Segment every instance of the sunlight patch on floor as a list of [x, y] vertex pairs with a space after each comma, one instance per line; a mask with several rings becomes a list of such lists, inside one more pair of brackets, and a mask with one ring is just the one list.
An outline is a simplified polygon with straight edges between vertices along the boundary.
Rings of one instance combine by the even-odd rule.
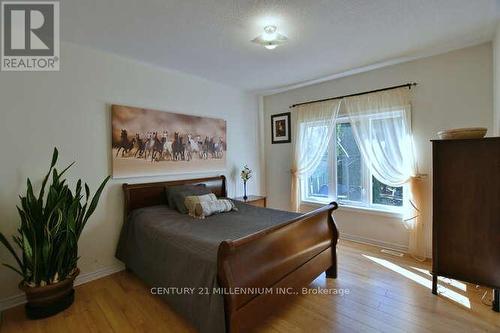
[[[448, 278], [442, 277], [438, 277], [438, 280], [450, 285], [465, 292], [467, 291], [467, 287], [466, 284], [456, 280]], [[432, 277], [432, 276], [428, 270], [423, 269], [415, 267], [412, 266], [411, 268], [422, 273]]]
[[[397, 273], [409, 279], [410, 279], [427, 288], [430, 289], [432, 288], [432, 281], [391, 262], [387, 260], [374, 257], [368, 255], [362, 254], [362, 256]], [[470, 309], [471, 305], [468, 297], [462, 295], [450, 289], [440, 285], [438, 285], [438, 293], [441, 295]]]

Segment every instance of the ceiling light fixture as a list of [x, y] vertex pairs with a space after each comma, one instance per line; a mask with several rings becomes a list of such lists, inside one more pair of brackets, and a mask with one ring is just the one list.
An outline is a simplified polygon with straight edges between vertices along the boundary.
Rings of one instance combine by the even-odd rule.
[[277, 27], [273, 25], [269, 25], [264, 27], [264, 33], [251, 41], [263, 46], [267, 49], [273, 50], [280, 45], [284, 44], [288, 39], [286, 36], [281, 34], [277, 32]]

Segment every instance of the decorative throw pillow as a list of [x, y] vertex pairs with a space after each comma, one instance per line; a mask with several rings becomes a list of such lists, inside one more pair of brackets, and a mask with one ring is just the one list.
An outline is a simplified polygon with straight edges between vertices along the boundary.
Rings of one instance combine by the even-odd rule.
[[195, 216], [195, 208], [196, 204], [201, 203], [199, 202], [213, 201], [217, 200], [217, 197], [212, 193], [211, 193], [199, 196], [187, 196], [185, 199], [184, 204], [188, 211], [188, 215]]
[[226, 199], [219, 199], [214, 201], [210, 201], [200, 202], [195, 205], [194, 216], [192, 216], [201, 219], [203, 219], [208, 216], [219, 213], [228, 212], [233, 210], [235, 211], [239, 210], [235, 206], [235, 204], [230, 200]]
[[168, 204], [171, 209], [175, 209], [181, 213], [185, 215], [188, 211], [184, 204], [185, 197], [189, 196], [198, 195], [202, 195], [212, 193], [206, 186], [202, 184], [203, 185], [189, 185], [169, 186], [165, 187], [165, 190]]

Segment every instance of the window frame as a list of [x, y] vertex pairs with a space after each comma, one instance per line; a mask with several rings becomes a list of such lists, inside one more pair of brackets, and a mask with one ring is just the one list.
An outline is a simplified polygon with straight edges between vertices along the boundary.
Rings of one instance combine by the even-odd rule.
[[[308, 176], [304, 177], [301, 182], [301, 203], [310, 204], [324, 204], [336, 200], [339, 205], [350, 209], [377, 212], [384, 214], [397, 215], [401, 215], [403, 211], [403, 206], [395, 206], [373, 203], [373, 187], [372, 180], [373, 174], [363, 159], [361, 164], [362, 182], [364, 187], [362, 191], [362, 201], [344, 200], [338, 199], [337, 192], [337, 157], [336, 150], [337, 124], [342, 123], [351, 123], [349, 116], [340, 116], [336, 121], [332, 136], [327, 149], [327, 160], [332, 162], [328, 164], [328, 197], [313, 196], [309, 195], [309, 191]], [[374, 115], [367, 114], [366, 117], [370, 117], [370, 131], [371, 129], [371, 121], [374, 120], [387, 118], [394, 112], [389, 112], [391, 113]], [[407, 198], [409, 190], [407, 185], [403, 185], [403, 203]], [[408, 110], [405, 108], [400, 111], [402, 117], [406, 117]], [[313, 123], [309, 124], [305, 124], [305, 126], [313, 126]]]

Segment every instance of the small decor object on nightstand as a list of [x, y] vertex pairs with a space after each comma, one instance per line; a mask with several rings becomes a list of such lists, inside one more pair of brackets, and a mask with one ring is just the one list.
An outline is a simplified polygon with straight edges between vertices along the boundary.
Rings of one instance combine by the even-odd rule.
[[248, 180], [252, 177], [252, 170], [246, 165], [245, 165], [241, 172], [240, 176], [243, 181], [244, 185], [244, 194], [243, 198], [245, 202], [248, 199], [246, 191], [246, 184]]
[[290, 112], [285, 113], [277, 114], [271, 116], [272, 140], [272, 144], [281, 143], [291, 143], [291, 129]]

